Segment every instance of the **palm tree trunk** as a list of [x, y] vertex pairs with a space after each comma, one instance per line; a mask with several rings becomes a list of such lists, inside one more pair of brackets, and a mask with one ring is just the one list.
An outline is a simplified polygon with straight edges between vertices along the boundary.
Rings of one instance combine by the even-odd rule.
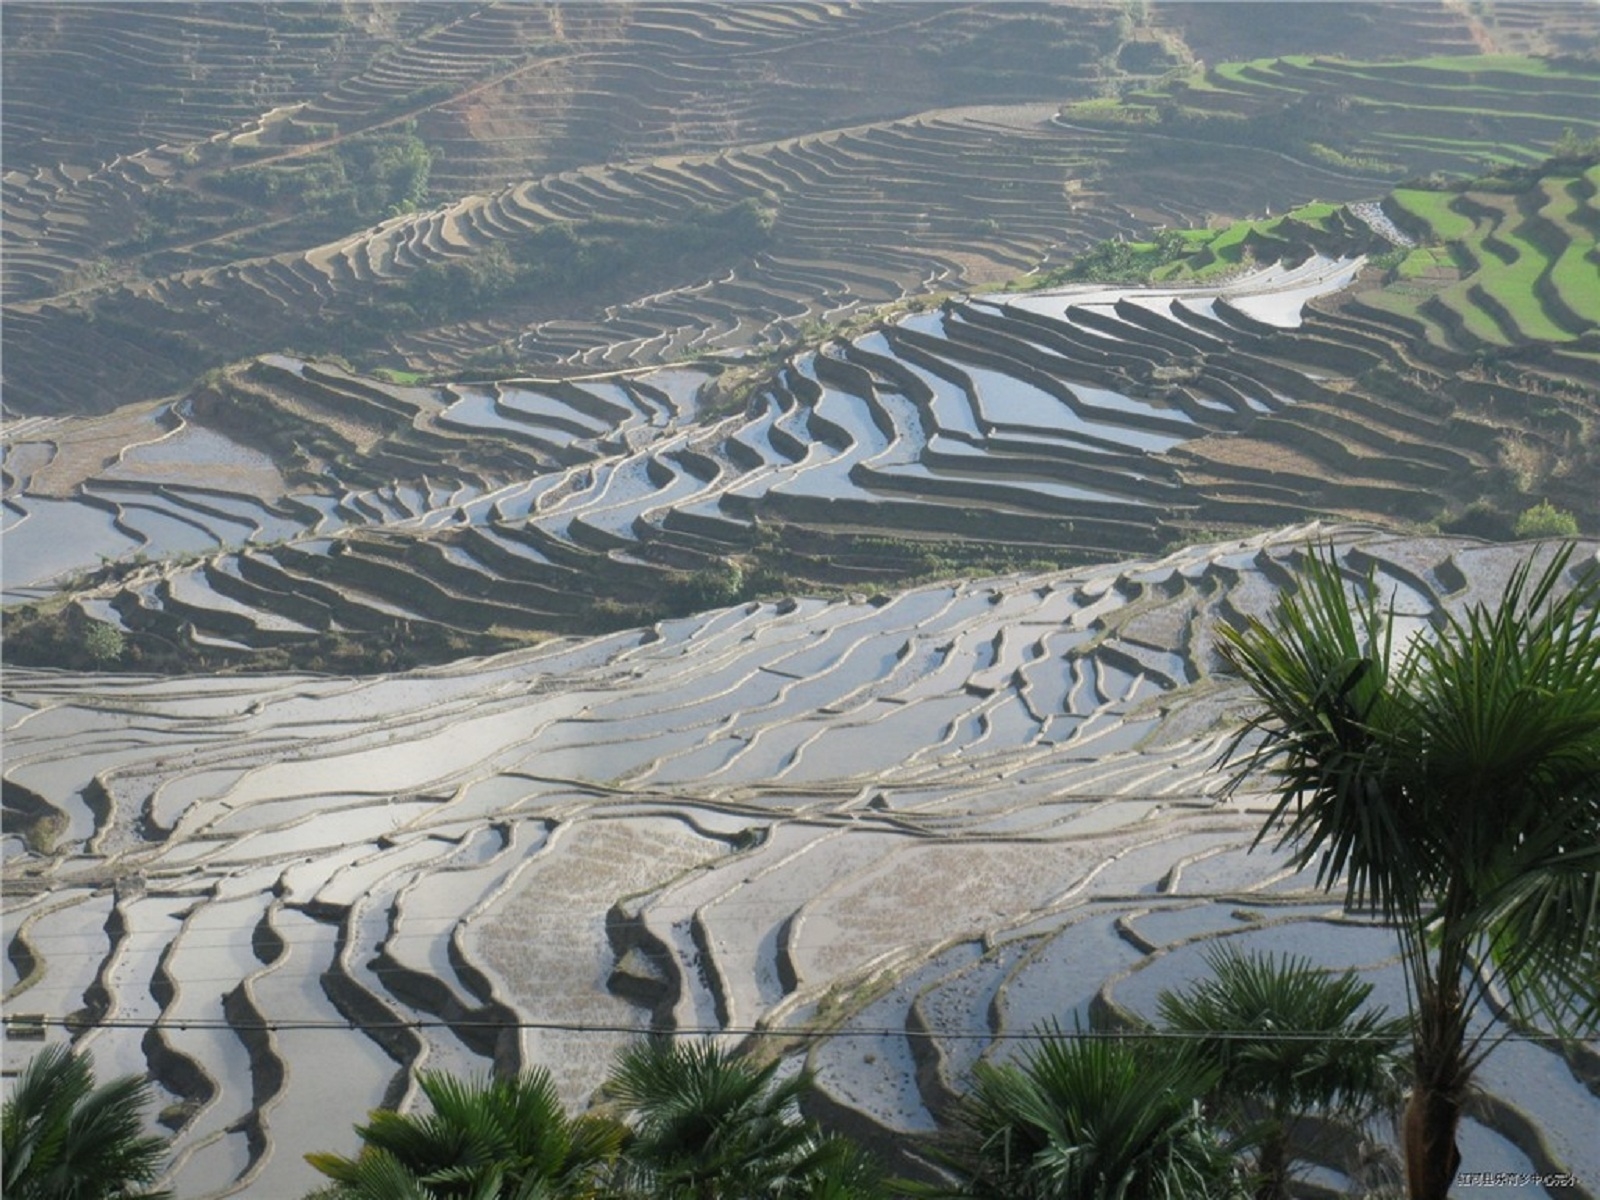
[[1254, 1193], [1255, 1200], [1286, 1200], [1289, 1196], [1289, 1160], [1287, 1121], [1275, 1119], [1272, 1133], [1264, 1139], [1258, 1150], [1256, 1165], [1257, 1178]]
[[[1455, 1139], [1472, 1068], [1466, 1044], [1467, 1011], [1461, 981], [1468, 960], [1461, 942], [1448, 927], [1442, 937], [1435, 969], [1419, 977], [1414, 1042], [1414, 1080], [1401, 1127], [1409, 1200], [1445, 1200], [1462, 1161]], [[1427, 951], [1421, 948], [1421, 961], [1427, 964]]]
[[1406, 1108], [1403, 1126], [1408, 1194], [1412, 1200], [1444, 1200], [1457, 1174], [1461, 1159], [1455, 1142], [1460, 1113], [1460, 1104], [1444, 1092], [1419, 1083], [1412, 1092]]

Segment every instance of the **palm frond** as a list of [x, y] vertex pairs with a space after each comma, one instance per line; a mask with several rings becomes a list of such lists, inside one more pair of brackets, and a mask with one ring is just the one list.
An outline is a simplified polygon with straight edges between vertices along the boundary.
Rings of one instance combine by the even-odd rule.
[[1332, 549], [1313, 549], [1297, 590], [1280, 598], [1271, 624], [1256, 621], [1223, 633], [1222, 651], [1254, 692], [1261, 709], [1229, 750], [1236, 788], [1252, 773], [1267, 773], [1279, 791], [1271, 822], [1302, 867], [1315, 864], [1323, 886], [1345, 880], [1347, 902], [1370, 902], [1397, 925], [1413, 1015], [1413, 1088], [1405, 1124], [1411, 1186], [1442, 1196], [1453, 1173], [1459, 1104], [1484, 1045], [1468, 1036], [1472, 1008], [1499, 982], [1521, 1011], [1567, 1032], [1600, 1029], [1600, 572], [1594, 563], [1568, 586], [1571, 546], [1557, 551], [1536, 575], [1532, 558], [1513, 571], [1497, 604], [1476, 604], [1393, 652], [1393, 620], [1379, 612], [1371, 583], [1352, 600], [1345, 593]]
[[[1417, 819], [1406, 795], [1394, 786], [1395, 769], [1411, 749], [1405, 743], [1405, 691], [1392, 681], [1393, 623], [1381, 607], [1371, 574], [1356, 583], [1347, 582], [1331, 547], [1313, 548], [1305, 560], [1297, 589], [1280, 597], [1270, 625], [1252, 617], [1242, 630], [1222, 628], [1219, 652], [1254, 692], [1261, 708], [1224, 753], [1235, 769], [1228, 788], [1235, 790], [1257, 775], [1272, 779], [1279, 797], [1260, 837], [1275, 829], [1297, 868], [1314, 866], [1322, 887], [1344, 880], [1348, 904], [1392, 911], [1413, 911], [1435, 873], [1421, 856], [1411, 853]], [[1403, 654], [1399, 669], [1412, 670]]]
[[[155, 1178], [168, 1148], [165, 1139], [144, 1133], [143, 1111], [150, 1098], [150, 1083], [136, 1076], [123, 1076], [96, 1087], [91, 1060], [61, 1044], [43, 1049], [24, 1069], [0, 1116], [0, 1155], [3, 1159], [3, 1191], [9, 1197], [66, 1195], [98, 1196], [127, 1195]], [[153, 1200], [165, 1193], [143, 1193]]]
[[460, 1077], [440, 1072], [419, 1072], [418, 1085], [431, 1110], [423, 1114], [375, 1110], [358, 1130], [364, 1149], [354, 1160], [329, 1153], [305, 1156], [314, 1168], [348, 1188], [363, 1186], [361, 1180], [402, 1170], [422, 1194], [460, 1200], [513, 1200], [518, 1197], [586, 1197], [618, 1151], [624, 1132], [614, 1121], [599, 1117], [569, 1118], [547, 1071], [531, 1070], [513, 1078]]
[[625, 1153], [655, 1194], [700, 1193], [709, 1188], [720, 1194], [760, 1197], [790, 1194], [814, 1176], [823, 1139], [813, 1123], [800, 1116], [799, 1100], [811, 1083], [805, 1072], [779, 1079], [777, 1061], [761, 1066], [723, 1051], [712, 1042], [688, 1043], [658, 1039], [629, 1046], [620, 1053], [606, 1090], [620, 1101], [632, 1119], [636, 1133]]
[[1165, 1028], [1196, 1036], [1195, 1051], [1221, 1074], [1216, 1094], [1228, 1100], [1262, 1106], [1279, 1121], [1314, 1112], [1357, 1117], [1397, 1098], [1397, 1051], [1406, 1034], [1406, 1021], [1388, 1019], [1385, 1010], [1365, 1007], [1373, 986], [1350, 972], [1335, 974], [1315, 968], [1307, 958], [1244, 953], [1225, 945], [1206, 954], [1209, 976], [1158, 997], [1158, 1010]]
[[1482, 933], [1498, 977], [1524, 1014], [1576, 1032], [1600, 1024], [1600, 974], [1593, 970], [1600, 940], [1600, 571], [1592, 570], [1565, 592], [1559, 590], [1573, 550], [1570, 546], [1556, 553], [1536, 577], [1531, 560], [1513, 574], [1498, 605], [1473, 607], [1419, 652], [1418, 690], [1429, 699], [1418, 711], [1420, 737], [1426, 748], [1415, 769], [1429, 780], [1429, 824], [1450, 877], [1465, 898], [1460, 924]]
[[1230, 1157], [1203, 1117], [1199, 1101], [1217, 1081], [1217, 1073], [1190, 1054], [1150, 1054], [1139, 1042], [1099, 1038], [1075, 1039], [1056, 1036], [1045, 1040], [1019, 1065], [981, 1065], [974, 1072], [974, 1087], [961, 1108], [962, 1127], [951, 1159], [965, 1174], [967, 1196], [1024, 1200], [1112, 1200], [1116, 1197], [1218, 1195], [1235, 1187]]

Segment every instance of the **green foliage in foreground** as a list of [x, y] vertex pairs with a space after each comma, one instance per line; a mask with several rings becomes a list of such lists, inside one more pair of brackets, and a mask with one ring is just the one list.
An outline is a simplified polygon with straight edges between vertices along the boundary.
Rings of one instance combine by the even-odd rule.
[[158, 1176], [168, 1148], [164, 1138], [145, 1134], [142, 1113], [150, 1098], [150, 1084], [134, 1076], [120, 1077], [97, 1087], [90, 1058], [59, 1044], [42, 1049], [21, 1073], [0, 1116], [0, 1190], [8, 1200], [118, 1200], [135, 1197], [156, 1200], [169, 1194], [140, 1190]]
[[1308, 1114], [1356, 1124], [1396, 1099], [1394, 1051], [1406, 1027], [1362, 1008], [1372, 988], [1349, 973], [1330, 975], [1301, 960], [1242, 954], [1224, 949], [1207, 956], [1212, 975], [1158, 998], [1165, 1037], [1052, 1037], [1016, 1065], [980, 1064], [942, 1158], [961, 1179], [956, 1188], [926, 1193], [982, 1200], [1233, 1196], [1249, 1190], [1261, 1200], [1282, 1200], [1289, 1195], [1292, 1130]]
[[1233, 746], [1238, 784], [1257, 775], [1271, 780], [1278, 799], [1265, 831], [1278, 829], [1296, 867], [1316, 867], [1321, 885], [1342, 888], [1348, 905], [1374, 908], [1396, 923], [1413, 1012], [1413, 1077], [1405, 1124], [1406, 1175], [1413, 1200], [1444, 1200], [1461, 1160], [1454, 1139], [1481, 1047], [1468, 1028], [1490, 985], [1509, 996], [1523, 1018], [1574, 1032], [1600, 1028], [1600, 574], [1592, 569], [1574, 586], [1564, 576], [1573, 552], [1568, 545], [1535, 577], [1531, 560], [1514, 573], [1498, 601], [1450, 618], [1438, 634], [1401, 641], [1370, 575], [1352, 595], [1331, 550], [1315, 551], [1268, 621], [1222, 631], [1224, 656], [1254, 691], [1259, 711]]
[[432, 1111], [419, 1115], [376, 1110], [358, 1131], [364, 1146], [355, 1159], [326, 1153], [307, 1154], [307, 1162], [337, 1182], [321, 1194], [331, 1200], [577, 1200], [598, 1195], [599, 1184], [618, 1152], [625, 1132], [619, 1123], [601, 1116], [568, 1117], [547, 1071], [530, 1071], [516, 1078], [463, 1081], [447, 1074], [423, 1072], [417, 1082]]
[[779, 1061], [760, 1066], [719, 1049], [712, 1043], [686, 1043], [661, 1040], [637, 1044], [621, 1052], [605, 1090], [622, 1104], [635, 1134], [625, 1150], [621, 1195], [646, 1200], [708, 1200], [736, 1196], [748, 1200], [824, 1200], [866, 1200], [882, 1193], [876, 1169], [849, 1141], [823, 1134], [817, 1125], [800, 1114], [800, 1101], [812, 1082], [805, 1072], [778, 1078]]
[[422, 1115], [376, 1110], [358, 1131], [364, 1146], [354, 1159], [326, 1153], [307, 1154], [307, 1160], [336, 1183], [315, 1193], [317, 1200], [691, 1200], [872, 1200], [885, 1195], [880, 1172], [867, 1156], [845, 1139], [825, 1135], [798, 1110], [811, 1078], [803, 1072], [778, 1080], [779, 1063], [760, 1066], [706, 1043], [650, 1041], [627, 1048], [619, 1056], [604, 1090], [614, 1103], [600, 1112], [569, 1118], [546, 1071], [536, 1069], [511, 1080], [463, 1080], [428, 1072], [418, 1079], [432, 1110]]
[[1254, 1151], [1257, 1200], [1288, 1200], [1293, 1159], [1290, 1136], [1298, 1119], [1313, 1113], [1358, 1122], [1399, 1099], [1397, 1050], [1406, 1033], [1404, 1020], [1386, 1021], [1384, 1011], [1363, 1009], [1373, 987], [1348, 971], [1337, 975], [1314, 968], [1306, 958], [1245, 955], [1225, 946], [1206, 955], [1210, 976], [1159, 997], [1159, 1010], [1165, 1030], [1193, 1036], [1195, 1052], [1218, 1072], [1218, 1083], [1208, 1101], [1218, 1120]]
[[1219, 1074], [1196, 1057], [1147, 1040], [1093, 1037], [1046, 1039], [1018, 1064], [976, 1066], [972, 1091], [963, 1102], [947, 1160], [963, 1178], [955, 1189], [930, 1194], [984, 1200], [1173, 1200], [1243, 1196], [1243, 1186], [1228, 1148], [1203, 1115], [1202, 1100], [1218, 1084]]

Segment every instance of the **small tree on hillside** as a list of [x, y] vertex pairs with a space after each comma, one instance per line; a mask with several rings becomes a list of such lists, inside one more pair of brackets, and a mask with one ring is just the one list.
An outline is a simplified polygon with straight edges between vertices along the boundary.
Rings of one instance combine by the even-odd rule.
[[1576, 519], [1572, 513], [1557, 508], [1545, 500], [1526, 509], [1517, 517], [1514, 527], [1515, 536], [1522, 539], [1547, 538], [1575, 538], [1579, 532]]
[[92, 663], [98, 666], [107, 666], [119, 661], [125, 652], [126, 644], [122, 631], [107, 622], [93, 620], [85, 629], [83, 636], [84, 649]]

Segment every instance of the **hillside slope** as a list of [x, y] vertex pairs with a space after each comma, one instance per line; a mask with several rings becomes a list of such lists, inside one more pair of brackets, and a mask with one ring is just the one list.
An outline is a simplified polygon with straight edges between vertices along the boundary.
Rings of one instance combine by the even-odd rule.
[[[16, 413], [85, 412], [180, 391], [206, 369], [285, 347], [409, 370], [574, 369], [662, 363], [692, 352], [784, 345], [811, 323], [896, 298], [993, 283], [1116, 234], [1368, 194], [1396, 161], [1412, 173], [1455, 168], [1483, 153], [1538, 154], [1567, 128], [1600, 133], [1585, 59], [1531, 73], [1464, 74], [1506, 114], [1440, 135], [1475, 107], [1454, 57], [1425, 59], [1435, 67], [1334, 72], [1279, 64], [1266, 86], [1209, 76], [1188, 87], [1174, 108], [1209, 171], [1161, 132], [1052, 121], [1054, 108], [1191, 62], [1184, 22], [1215, 30], [1203, 6], [1157, 8], [1141, 23], [1114, 5], [485, 6], [461, 9], [352, 4], [311, 14], [297, 6], [228, 5], [220, 22], [183, 6], [19, 5], [6, 9], [5, 312], [7, 407]], [[1380, 6], [1386, 54], [1475, 55], [1483, 23], [1444, 5]], [[1303, 27], [1298, 49], [1330, 54], [1371, 52], [1371, 23], [1330, 19]], [[1252, 149], [1217, 135], [1289, 93], [1294, 120]], [[1594, 46], [1600, 22], [1589, 5], [1569, 5], [1540, 16], [1556, 42]], [[1358, 148], [1328, 129], [1329, 90], [1362, 113]], [[1234, 17], [1286, 37], [1285, 19], [1260, 4]], [[87, 69], [92, 81], [69, 111], [49, 99]], [[1289, 145], [1310, 121], [1322, 156]], [[263, 55], [284, 68], [257, 79], [249, 66]], [[725, 220], [756, 214], [729, 237]], [[1508, 5], [1508, 28], [1527, 23]]]
[[[1068, 1026], [1110, 1006], [1149, 1015], [1156, 990], [1194, 973], [1215, 938], [1361, 971], [1392, 1011], [1404, 1007], [1393, 932], [1343, 910], [1267, 847], [1252, 852], [1263, 796], [1222, 799], [1216, 760], [1239, 718], [1239, 685], [1216, 672], [1215, 625], [1264, 612], [1311, 538], [1330, 539], [1351, 573], [1371, 572], [1406, 621], [1495, 596], [1526, 548], [1308, 527], [1101, 567], [919, 588], [893, 598], [747, 604], [589, 640], [367, 681], [303, 675], [171, 680], [7, 670], [5, 807], [10, 856], [21, 824], [47, 857], [6, 861], [6, 1013], [40, 1015], [49, 1041], [78, 1029], [102, 1072], [151, 1071], [175, 1127], [180, 1195], [296, 1196], [315, 1182], [303, 1151], [354, 1148], [350, 1125], [371, 1107], [410, 1098], [417, 1069], [548, 1066], [571, 1103], [590, 1096], [616, 1047], [648, 1030], [717, 1032], [807, 1061], [829, 1117], [896, 1157], [931, 1128], [976, 1061], [1012, 1056], [1046, 1019]], [[1488, 1099], [1466, 1123], [1462, 1143], [1472, 1170], [1595, 1175], [1593, 1058], [1516, 1040], [1494, 1047], [1478, 1076]], [[1357, 1167], [1331, 1159], [1334, 1183]]]
[[[1575, 570], [1600, 560], [1599, 6], [1586, 3], [375, 3], [7, 3], [0, 5], [4, 417], [3, 981], [8, 1036], [83, 1046], [102, 1074], [148, 1074], [176, 1149], [170, 1182], [181, 1198], [298, 1196], [315, 1184], [305, 1151], [355, 1149], [351, 1126], [374, 1106], [412, 1104], [418, 1071], [549, 1066], [572, 1104], [589, 1099], [615, 1047], [648, 1032], [714, 1034], [814, 1070], [818, 1110], [907, 1170], [977, 1063], [1016, 1055], [1044, 1023], [1148, 1015], [1160, 988], [1195, 977], [1218, 940], [1360, 971], [1393, 1011], [1405, 1004], [1392, 931], [1337, 905], [1255, 840], [1266, 797], [1226, 792], [1219, 758], [1245, 711], [1214, 650], [1217, 626], [1265, 611], [1316, 538], [1419, 625], [1494, 595], [1535, 543], [1499, 544], [1527, 517], [1582, 532]], [[1551, 1049], [1514, 1031], [1489, 1054], [1462, 1142], [1469, 1170], [1577, 1180], [1548, 1194], [1594, 1195], [1597, 1046]], [[1392, 1162], [1371, 1147], [1319, 1160], [1316, 1183], [1338, 1193], [1393, 1185]]]

